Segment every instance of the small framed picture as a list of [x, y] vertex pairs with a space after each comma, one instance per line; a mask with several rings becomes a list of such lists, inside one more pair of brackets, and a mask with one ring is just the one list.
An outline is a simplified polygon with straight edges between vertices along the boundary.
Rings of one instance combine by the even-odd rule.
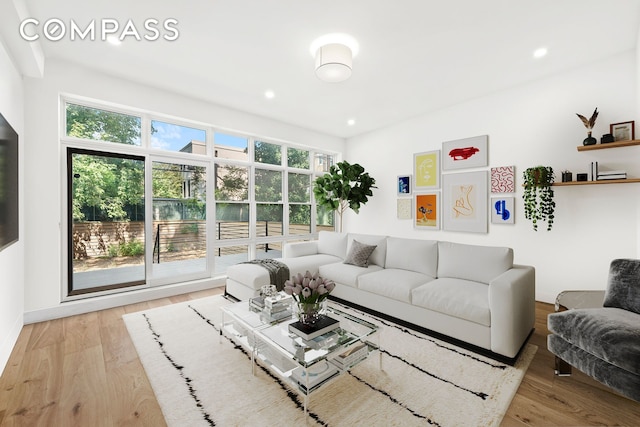
[[412, 198], [397, 198], [397, 218], [401, 220], [406, 220], [412, 218]]
[[413, 209], [415, 215], [414, 218], [414, 228], [426, 230], [440, 230], [440, 206], [439, 192], [431, 192], [429, 193], [418, 193], [413, 195], [415, 199]]
[[411, 194], [411, 187], [412, 175], [399, 175], [397, 178], [397, 192], [398, 196], [407, 196]]
[[618, 141], [635, 140], [635, 126], [634, 121], [629, 121], [625, 122], [610, 124], [610, 132], [614, 137], [614, 141]]
[[514, 215], [515, 197], [492, 197], [491, 200], [491, 222], [494, 224], [514, 224]]

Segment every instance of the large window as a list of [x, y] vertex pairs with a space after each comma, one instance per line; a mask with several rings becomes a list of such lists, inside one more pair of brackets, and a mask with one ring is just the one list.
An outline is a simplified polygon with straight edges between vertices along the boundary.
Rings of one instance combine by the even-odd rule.
[[331, 154], [200, 125], [191, 125], [188, 118], [171, 119], [128, 109], [63, 99], [64, 124], [61, 145], [68, 151], [66, 172], [68, 202], [65, 206], [68, 264], [65, 274], [69, 285], [65, 297], [74, 297], [98, 291], [114, 292], [125, 286], [153, 286], [213, 276], [225, 272], [229, 265], [255, 258], [274, 258], [280, 256], [284, 242], [312, 239], [317, 230], [333, 228], [333, 213], [317, 208], [312, 195], [313, 178], [329, 170], [335, 159]]

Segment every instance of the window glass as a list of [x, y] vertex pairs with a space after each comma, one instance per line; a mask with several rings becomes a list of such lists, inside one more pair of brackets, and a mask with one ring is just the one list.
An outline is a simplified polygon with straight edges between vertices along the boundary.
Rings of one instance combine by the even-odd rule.
[[289, 234], [295, 235], [296, 234], [307, 234], [311, 232], [311, 205], [289, 205]]
[[231, 165], [223, 165], [217, 164], [214, 166], [215, 182], [215, 194], [216, 200], [225, 201], [243, 201], [248, 200], [249, 175], [247, 167], [242, 167]]
[[332, 155], [325, 154], [319, 153], [314, 154], [314, 165], [313, 170], [316, 172], [329, 172], [330, 167], [334, 164], [334, 159]]
[[241, 160], [248, 160], [248, 138], [226, 134], [219, 132], [214, 132], [214, 152], [215, 157], [226, 159]]
[[330, 210], [325, 207], [317, 206], [316, 211], [317, 212], [316, 219], [316, 230], [319, 231], [323, 230], [328, 231], [334, 231], [335, 227], [334, 225], [335, 211]]
[[259, 202], [282, 202], [282, 172], [278, 171], [259, 169], [255, 168], [255, 199]]
[[304, 174], [292, 173], [288, 173], [288, 189], [289, 201], [291, 202], [310, 203], [310, 175]]
[[183, 152], [197, 154], [206, 154], [206, 132], [205, 130], [167, 123], [156, 120], [151, 120], [151, 147], [153, 148], [177, 152]]
[[255, 161], [260, 163], [276, 165], [282, 165], [282, 153], [280, 145], [272, 144], [264, 142], [259, 141], [255, 141], [254, 147], [255, 151]]
[[289, 147], [287, 150], [287, 156], [288, 166], [294, 168], [309, 169], [310, 165], [309, 158], [309, 151], [307, 150], [298, 149]]
[[139, 146], [141, 145], [141, 118], [134, 116], [88, 107], [68, 103], [66, 106], [66, 135], [79, 138], [113, 142], [118, 143]]
[[215, 259], [214, 263], [215, 267], [214, 270], [216, 274], [225, 274], [229, 266], [248, 261], [248, 245], [239, 245], [237, 246], [232, 246], [220, 247], [215, 249]]
[[249, 237], [249, 203], [216, 203], [216, 240], [237, 239]]
[[256, 225], [256, 237], [282, 236], [283, 232], [283, 204], [257, 204], [256, 209], [257, 220]]

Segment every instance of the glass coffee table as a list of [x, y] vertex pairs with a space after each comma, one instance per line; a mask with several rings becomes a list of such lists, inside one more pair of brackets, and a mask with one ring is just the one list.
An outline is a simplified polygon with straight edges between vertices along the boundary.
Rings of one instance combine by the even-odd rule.
[[250, 351], [252, 372], [255, 376], [255, 363], [260, 363], [304, 396], [304, 414], [308, 415], [309, 396], [319, 388], [345, 373], [377, 351], [378, 355], [378, 368], [382, 369], [381, 353], [379, 351], [379, 327], [355, 315], [347, 313], [337, 308], [328, 306], [325, 314], [339, 321], [340, 327], [308, 341], [289, 331], [289, 325], [297, 320], [294, 314], [280, 320], [272, 321], [244, 300], [222, 308], [222, 324], [220, 335], [224, 334]]

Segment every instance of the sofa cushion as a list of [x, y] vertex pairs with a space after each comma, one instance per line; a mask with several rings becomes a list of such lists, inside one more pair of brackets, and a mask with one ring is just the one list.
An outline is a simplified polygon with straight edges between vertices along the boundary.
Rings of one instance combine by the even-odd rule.
[[377, 246], [375, 245], [368, 245], [361, 243], [354, 239], [350, 248], [344, 263], [349, 264], [355, 265], [361, 267], [368, 267], [368, 260], [370, 256]]
[[412, 304], [480, 324], [486, 326], [491, 326], [491, 320], [488, 295], [488, 288], [485, 284], [461, 279], [447, 278], [438, 278], [412, 290]]
[[385, 264], [385, 268], [392, 268], [412, 271], [424, 274], [434, 278], [437, 276], [438, 250], [438, 241], [401, 238], [393, 237], [387, 237], [387, 254]]
[[331, 255], [323, 254], [315, 254], [317, 255], [312, 255], [294, 258], [284, 258], [280, 260], [289, 267], [291, 277], [295, 274], [300, 273], [304, 275], [307, 270], [312, 274], [314, 274], [319, 271], [319, 266], [330, 263], [340, 262], [340, 258]]
[[320, 266], [319, 271], [320, 276], [324, 278], [333, 280], [337, 286], [347, 285], [345, 286], [357, 287], [357, 280], [360, 275], [382, 270], [382, 267], [375, 265], [370, 265], [367, 267], [359, 267], [352, 265], [339, 262], [338, 263], [328, 264]]
[[640, 374], [640, 315], [619, 308], [592, 308], [590, 309], [577, 309], [548, 314], [547, 321], [549, 330], [571, 344], [609, 363], [636, 374]]
[[320, 231], [318, 239], [318, 253], [328, 254], [344, 259], [346, 256], [347, 238], [346, 234], [327, 231]]
[[317, 241], [305, 241], [301, 242], [293, 242], [285, 244], [283, 252], [283, 257], [286, 258], [299, 257], [318, 254], [318, 248]]
[[479, 246], [440, 241], [438, 244], [438, 278], [457, 278], [489, 284], [490, 281], [513, 267], [513, 249], [505, 247], [497, 247]]
[[422, 285], [435, 278], [413, 271], [398, 269], [385, 269], [376, 272], [360, 275], [357, 280], [358, 288], [370, 292], [402, 302], [411, 303], [411, 291], [417, 287]]
[[611, 262], [609, 272], [607, 289], [605, 295], [604, 306], [621, 308], [635, 313], [640, 314], [640, 260], [634, 259], [616, 259]]
[[348, 236], [348, 250], [352, 245], [354, 240], [367, 245], [376, 245], [375, 249], [369, 258], [369, 264], [379, 265], [377, 266], [385, 267], [385, 262], [387, 247], [386, 241], [387, 237], [385, 236], [362, 234], [356, 234], [350, 233]]

